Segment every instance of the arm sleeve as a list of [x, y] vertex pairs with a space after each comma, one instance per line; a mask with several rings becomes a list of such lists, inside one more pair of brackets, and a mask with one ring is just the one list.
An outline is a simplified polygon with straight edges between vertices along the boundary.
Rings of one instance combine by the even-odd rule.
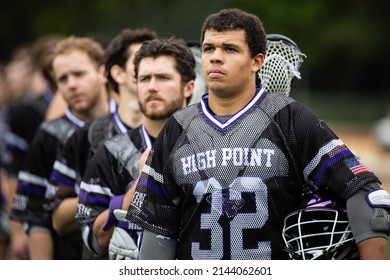
[[375, 208], [372, 208], [366, 201], [365, 197], [366, 191], [364, 190], [360, 190], [350, 198], [347, 201], [347, 206], [348, 216], [353, 234], [355, 238], [356, 244], [364, 240], [375, 237], [379, 237], [388, 238], [388, 234], [384, 232], [379, 232], [372, 229], [371, 223], [371, 219], [375, 214]]
[[177, 240], [164, 237], [160, 235], [157, 235], [149, 231], [145, 230], [143, 234], [140, 252], [139, 259], [142, 260], [171, 260], [175, 259], [175, 254], [176, 250]]

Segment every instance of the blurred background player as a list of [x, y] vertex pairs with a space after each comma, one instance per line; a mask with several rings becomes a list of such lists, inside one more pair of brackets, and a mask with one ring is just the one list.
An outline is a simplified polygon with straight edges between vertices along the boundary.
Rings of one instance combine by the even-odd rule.
[[[10, 234], [10, 230], [8, 214], [9, 212], [9, 205], [7, 205], [6, 196], [7, 191], [1, 181], [1, 175], [0, 178], [0, 259], [6, 259], [10, 253], [9, 254]], [[11, 98], [9, 90], [7, 85], [4, 68], [4, 64], [0, 63], [0, 135], [4, 135], [7, 128], [6, 119], [6, 115]], [[4, 143], [0, 138], [0, 154], [4, 154]], [[0, 164], [1, 166], [1, 159]]]
[[108, 98], [104, 73], [103, 59], [104, 51], [101, 45], [89, 38], [71, 36], [58, 42], [54, 50], [52, 64], [54, 77], [59, 90], [68, 104], [68, 109], [62, 117], [42, 123], [34, 138], [26, 156], [23, 166], [18, 175], [18, 187], [14, 200], [10, 218], [26, 224], [26, 230], [28, 234], [30, 255], [32, 259], [81, 259], [81, 235], [77, 234], [59, 237], [53, 230], [50, 209], [52, 209], [51, 200], [54, 190], [49, 181], [51, 172], [56, 155], [60, 151], [67, 140], [76, 130], [95, 118], [107, 113], [109, 109]]
[[[7, 112], [7, 124], [8, 128], [2, 135], [2, 140], [4, 144], [4, 149], [1, 155], [2, 167], [2, 182], [5, 193], [8, 209], [11, 208], [13, 197], [16, 191], [17, 179], [17, 175], [21, 167], [30, 144], [39, 126], [45, 117], [47, 109], [56, 91], [50, 71], [47, 67], [47, 63], [51, 58], [51, 54], [55, 45], [62, 37], [58, 35], [48, 35], [39, 38], [31, 44], [18, 48], [13, 57], [6, 67], [5, 72], [6, 82], [11, 95]], [[28, 258], [26, 237], [19, 223], [12, 221], [11, 224], [12, 258], [23, 259]]]

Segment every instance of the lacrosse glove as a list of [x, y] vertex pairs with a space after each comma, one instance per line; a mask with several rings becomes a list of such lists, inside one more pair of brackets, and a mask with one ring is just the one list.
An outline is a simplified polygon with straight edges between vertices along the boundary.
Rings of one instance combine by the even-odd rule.
[[141, 236], [141, 231], [134, 229], [134, 224], [125, 220], [126, 213], [127, 211], [120, 209], [114, 210], [114, 214], [118, 222], [114, 229], [113, 234], [110, 241], [108, 251], [110, 260], [134, 260], [138, 259], [139, 251], [138, 249]]

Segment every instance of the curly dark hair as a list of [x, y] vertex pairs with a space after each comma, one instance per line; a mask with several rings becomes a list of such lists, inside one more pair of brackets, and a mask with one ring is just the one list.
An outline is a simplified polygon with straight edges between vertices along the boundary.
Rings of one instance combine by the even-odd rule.
[[261, 53], [265, 55], [266, 51], [266, 35], [263, 24], [260, 19], [256, 15], [245, 12], [239, 9], [234, 8], [232, 9], [224, 9], [214, 14], [209, 15], [206, 19], [203, 25], [201, 35], [200, 44], [202, 44], [204, 40], [205, 32], [208, 30], [214, 30], [220, 32], [235, 30], [244, 30], [246, 39], [250, 52], [252, 58]]

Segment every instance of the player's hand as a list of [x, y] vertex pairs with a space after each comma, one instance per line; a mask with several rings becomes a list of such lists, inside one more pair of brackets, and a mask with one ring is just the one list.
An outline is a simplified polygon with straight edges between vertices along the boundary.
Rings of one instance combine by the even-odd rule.
[[119, 227], [115, 227], [109, 245], [108, 251], [110, 260], [134, 260], [138, 259], [139, 252], [136, 244], [133, 239], [126, 230]]
[[110, 260], [134, 260], [138, 259], [139, 252], [137, 242], [138, 244], [139, 232], [134, 230], [130, 230], [125, 226], [129, 224], [128, 223], [125, 218], [126, 214], [125, 210], [118, 209], [113, 211], [116, 218], [119, 222], [117, 226], [115, 226], [109, 245], [108, 250]]
[[29, 253], [28, 242], [28, 238], [26, 234], [23, 230], [21, 223], [14, 221], [10, 221], [11, 227], [11, 247], [12, 259], [25, 260], [31, 259], [30, 258]]

